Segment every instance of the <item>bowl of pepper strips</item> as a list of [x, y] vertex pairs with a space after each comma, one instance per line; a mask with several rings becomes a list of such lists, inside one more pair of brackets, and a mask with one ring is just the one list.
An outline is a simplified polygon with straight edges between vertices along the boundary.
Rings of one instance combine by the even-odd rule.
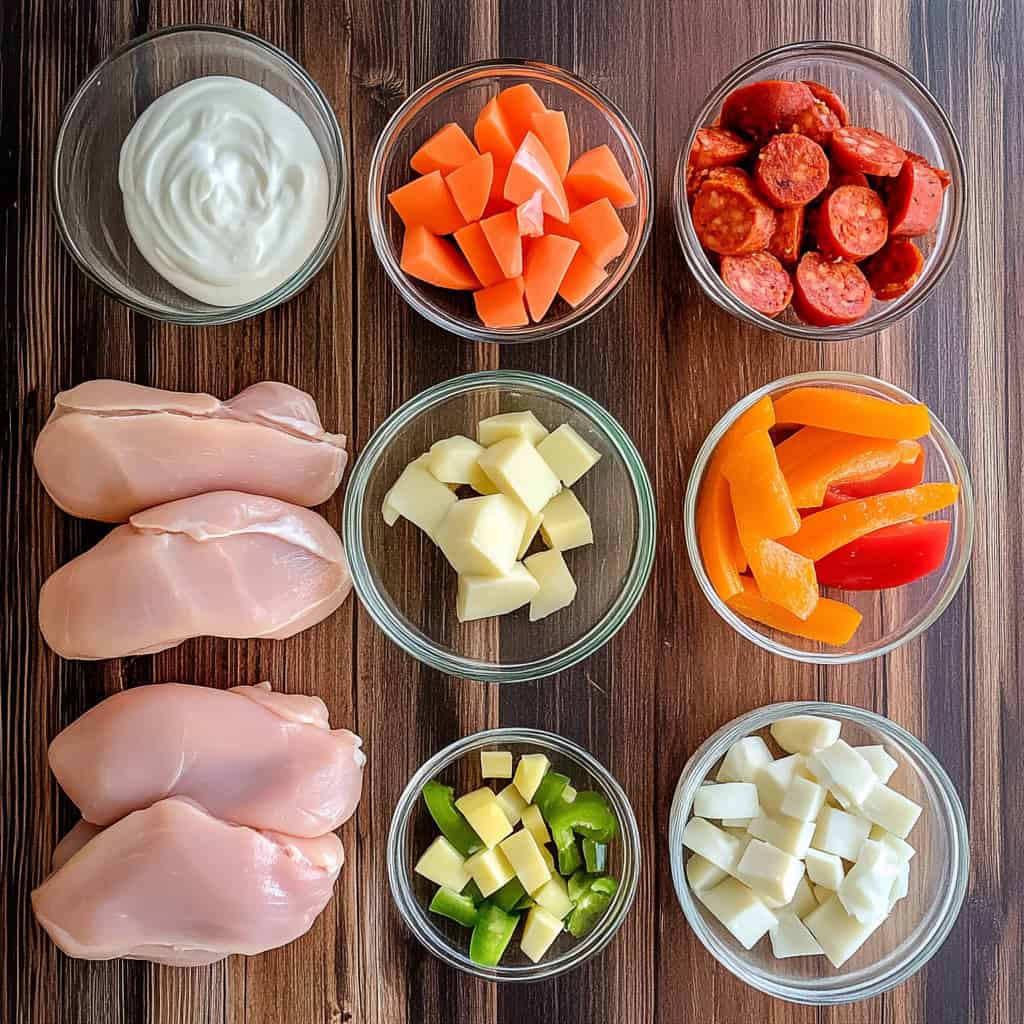
[[822, 371], [791, 376], [768, 384], [739, 401], [715, 425], [699, 452], [689, 478], [684, 509], [688, 554], [699, 584], [715, 611], [743, 636], [771, 652], [800, 662], [843, 665], [884, 655], [924, 632], [949, 605], [963, 580], [970, 557], [974, 520], [973, 496], [966, 464], [954, 440], [928, 407], [895, 385], [861, 374]]

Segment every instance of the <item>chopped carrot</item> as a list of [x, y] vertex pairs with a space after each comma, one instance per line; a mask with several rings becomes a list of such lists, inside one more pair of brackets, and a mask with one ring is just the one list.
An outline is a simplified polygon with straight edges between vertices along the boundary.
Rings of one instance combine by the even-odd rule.
[[838, 388], [808, 387], [791, 390], [775, 400], [778, 423], [801, 424], [868, 436], [898, 440], [919, 438], [930, 432], [930, 420], [927, 405], [911, 403], [899, 403], [875, 396]]
[[509, 134], [514, 145], [518, 146], [532, 127], [532, 116], [537, 113], [543, 113], [547, 110], [531, 84], [523, 83], [502, 90], [496, 98], [509, 130]]
[[466, 224], [439, 171], [433, 171], [412, 181], [389, 194], [388, 199], [408, 229], [421, 224], [431, 233], [437, 235], [449, 234]]
[[410, 160], [411, 167], [420, 174], [427, 174], [435, 170], [447, 175], [478, 157], [478, 151], [460, 126], [455, 121], [445, 125], [439, 130], [419, 148]]
[[520, 235], [516, 210], [512, 209], [487, 218], [479, 222], [496, 260], [505, 277], [513, 278], [522, 274], [523, 261], [522, 256], [522, 240]]
[[531, 129], [549, 154], [560, 177], [564, 179], [570, 164], [571, 146], [565, 113], [558, 110], [544, 110], [535, 112], [531, 116]]
[[522, 277], [515, 277], [473, 293], [477, 313], [481, 320], [487, 327], [500, 328], [526, 326], [529, 322], [524, 302], [524, 285]]
[[505, 276], [497, 262], [479, 223], [475, 222], [455, 232], [454, 236], [455, 240], [480, 283], [486, 287], [496, 284], [504, 280]]
[[774, 629], [832, 646], [842, 646], [849, 642], [862, 621], [862, 614], [849, 605], [827, 598], [820, 598], [813, 612], [804, 621], [762, 596], [753, 580], [748, 577], [741, 577], [742, 590], [727, 600], [728, 606], [737, 613]]
[[762, 596], [767, 600], [787, 610], [799, 619], [804, 620], [814, 611], [819, 599], [819, 591], [814, 562], [792, 551], [775, 540], [764, 540], [757, 543], [749, 554], [750, 569]]
[[467, 222], [476, 221], [482, 216], [490, 195], [494, 171], [493, 155], [489, 152], [478, 155], [446, 176], [445, 182], [461, 214]]
[[569, 223], [563, 223], [545, 214], [544, 221], [544, 230], [545, 234], [554, 234], [569, 238], [576, 238]]
[[604, 269], [595, 264], [580, 248], [576, 253], [558, 288], [558, 294], [574, 308], [578, 307], [608, 276]]
[[538, 237], [544, 234], [544, 216], [542, 206], [542, 191], [538, 190], [527, 200], [517, 205], [516, 210], [519, 232], [521, 236]]
[[511, 137], [509, 126], [495, 96], [483, 108], [474, 126], [473, 133], [477, 148], [482, 152], [491, 152], [494, 158], [496, 167], [510, 164], [516, 152], [517, 144]]
[[524, 277], [526, 301], [532, 321], [539, 322], [544, 317], [554, 299], [580, 245], [575, 240], [553, 235], [545, 235], [530, 242], [524, 257]]
[[570, 167], [565, 177], [566, 188], [571, 190], [584, 204], [606, 196], [616, 208], [633, 206], [638, 200], [625, 177], [617, 160], [608, 145], [601, 145], [582, 154]]
[[611, 202], [605, 197], [581, 208], [570, 214], [569, 228], [573, 235], [580, 243], [582, 248], [594, 262], [603, 267], [623, 252], [628, 242], [628, 236]]
[[408, 275], [441, 287], [459, 290], [473, 290], [479, 287], [480, 283], [464, 258], [451, 243], [432, 234], [421, 224], [408, 228], [404, 236], [400, 265]]
[[542, 190], [544, 212], [563, 223], [569, 220], [568, 204], [564, 188], [550, 157], [533, 132], [527, 132], [510, 166], [504, 188], [504, 197], [510, 201], [518, 204], [526, 200], [538, 189]]

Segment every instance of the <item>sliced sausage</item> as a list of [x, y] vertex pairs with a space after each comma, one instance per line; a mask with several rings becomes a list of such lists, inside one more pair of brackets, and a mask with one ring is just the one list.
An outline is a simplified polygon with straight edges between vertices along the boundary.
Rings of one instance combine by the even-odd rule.
[[814, 98], [808, 87], [801, 82], [777, 80], [764, 80], [736, 88], [724, 101], [721, 116], [722, 125], [762, 142], [778, 132], [792, 130], [800, 114], [814, 103]]
[[741, 255], [758, 251], [766, 247], [775, 229], [775, 212], [745, 184], [726, 180], [708, 179], [700, 189], [693, 206], [692, 215], [694, 228], [702, 244], [708, 249], [721, 255]]
[[799, 114], [793, 129], [821, 144], [825, 145], [829, 143], [834, 132], [841, 127], [839, 120], [830, 108], [824, 102], [816, 101]]
[[768, 252], [783, 264], [788, 266], [795, 265], [800, 255], [805, 223], [805, 207], [795, 207], [778, 212], [776, 223], [776, 227], [768, 246]]
[[938, 176], [929, 165], [908, 159], [904, 164], [899, 176], [890, 189], [889, 206], [890, 233], [897, 236], [915, 237], [927, 233], [934, 227], [941, 211], [943, 190]]
[[906, 158], [903, 149], [888, 137], [872, 129], [846, 126], [833, 132], [831, 140], [831, 157], [841, 169], [885, 176], [897, 176]]
[[822, 204], [815, 221], [815, 231], [818, 247], [825, 256], [858, 261], [880, 250], [885, 243], [889, 230], [886, 208], [877, 192], [869, 188], [847, 184], [835, 190]]
[[731, 165], [739, 163], [751, 154], [753, 147], [749, 141], [729, 130], [717, 128], [702, 128], [697, 131], [694, 143], [690, 150], [688, 165], [694, 169], [703, 169]]
[[883, 301], [893, 300], [908, 292], [918, 279], [924, 266], [924, 256], [914, 243], [906, 238], [896, 237], [890, 239], [884, 248], [865, 262], [863, 269], [875, 297]]
[[927, 159], [920, 154], [909, 150], [905, 150], [907, 159], [917, 163], [926, 164], [936, 174], [944, 190], [950, 186], [952, 182], [952, 176], [947, 170], [931, 165]]
[[824, 103], [830, 109], [837, 119], [841, 128], [849, 124], [849, 114], [843, 103], [835, 92], [818, 82], [810, 80], [803, 81], [817, 101]]
[[775, 206], [785, 208], [805, 205], [823, 191], [829, 180], [829, 161], [822, 147], [805, 135], [790, 133], [774, 136], [761, 150], [756, 161], [755, 176], [760, 192]]
[[723, 281], [736, 296], [747, 305], [769, 317], [777, 316], [788, 306], [793, 294], [793, 285], [789, 274], [775, 257], [765, 251], [741, 256], [726, 256], [722, 258], [720, 270]]
[[818, 252], [808, 252], [802, 258], [796, 271], [793, 301], [794, 310], [805, 323], [816, 326], [831, 326], [849, 324], [858, 320], [868, 312], [872, 299], [872, 292], [867, 280], [858, 266], [845, 260], [828, 260]]

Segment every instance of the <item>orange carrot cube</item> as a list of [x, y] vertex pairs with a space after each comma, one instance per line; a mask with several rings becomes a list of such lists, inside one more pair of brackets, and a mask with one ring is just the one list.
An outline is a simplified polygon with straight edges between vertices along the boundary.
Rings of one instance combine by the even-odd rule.
[[604, 197], [608, 198], [617, 209], [634, 205], [638, 201], [613, 153], [607, 145], [601, 145], [582, 154], [570, 167], [565, 177], [565, 188], [573, 192], [580, 201], [588, 203]]
[[434, 171], [412, 181], [389, 194], [387, 198], [407, 228], [422, 225], [432, 234], [443, 235], [451, 233], [464, 225], [465, 221], [439, 171]]
[[440, 129], [417, 150], [409, 162], [412, 168], [422, 175], [436, 170], [446, 175], [472, 161], [479, 155], [475, 147], [458, 123], [451, 122]]
[[407, 229], [404, 238], [400, 264], [403, 271], [413, 277], [444, 288], [460, 290], [473, 290], [478, 288], [480, 283], [467, 262], [451, 243], [432, 234], [421, 224]]
[[521, 277], [516, 277], [474, 292], [473, 295], [477, 313], [483, 323], [489, 328], [505, 328], [526, 326], [529, 322], [524, 301], [524, 284]]

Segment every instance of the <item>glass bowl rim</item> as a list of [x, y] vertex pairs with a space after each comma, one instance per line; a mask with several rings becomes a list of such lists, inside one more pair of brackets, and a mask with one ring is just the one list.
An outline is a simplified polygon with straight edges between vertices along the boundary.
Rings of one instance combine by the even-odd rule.
[[[890, 718], [865, 708], [825, 701], [792, 701], [764, 705], [737, 716], [712, 733], [687, 760], [676, 783], [669, 818], [668, 843], [673, 885], [685, 919], [706, 950], [731, 973], [745, 983], [778, 999], [810, 1005], [836, 1005], [875, 997], [908, 979], [930, 960], [946, 940], [959, 915], [966, 895], [970, 864], [970, 846], [965, 811], [952, 780], [931, 750], [916, 736]], [[813, 713], [837, 718], [877, 731], [913, 756], [916, 769], [926, 776], [940, 798], [941, 820], [952, 851], [951, 884], [939, 890], [938, 917], [915, 951], [908, 951], [901, 962], [879, 979], [866, 979], [826, 992], [815, 991], [812, 987], [751, 976], [727, 943], [717, 940], [696, 908], [686, 877], [682, 835], [697, 787], [732, 743], [784, 716]], [[687, 800], [686, 789], [694, 790]]]
[[[574, 387], [550, 377], [525, 371], [496, 370], [475, 372], [443, 381], [422, 391], [398, 407], [375, 430], [359, 454], [351, 470], [343, 508], [343, 538], [355, 590], [365, 610], [391, 641], [420, 661], [453, 677], [493, 683], [523, 682], [546, 677], [569, 668], [595, 653], [623, 627], [642, 597], [652, 571], [657, 533], [656, 507], [650, 479], [639, 451], [621, 424], [596, 401]], [[575, 641], [555, 653], [533, 661], [497, 664], [446, 653], [431, 639], [422, 639], [392, 612], [368, 566], [362, 535], [361, 515], [370, 476], [395, 436], [415, 417], [452, 398], [490, 388], [507, 389], [518, 387], [533, 389], [574, 408], [600, 430], [624, 464], [633, 489], [638, 518], [634, 553], [622, 590], [602, 617]]]
[[[88, 72], [64, 108], [52, 158], [50, 200], [61, 241], [79, 269], [93, 284], [112, 299], [153, 320], [187, 326], [215, 326], [236, 322], [266, 311], [288, 300], [304, 288], [328, 261], [342, 234], [347, 206], [350, 171], [343, 136], [334, 110], [321, 87], [295, 58], [265, 39], [240, 29], [202, 23], [187, 23], [157, 29], [132, 38], [114, 50]], [[327, 222], [318, 243], [298, 269], [277, 287], [255, 300], [233, 306], [216, 307], [210, 312], [182, 312], [164, 309], [138, 298], [100, 278], [72, 238], [55, 169], [63, 157], [70, 123], [89, 92], [102, 77], [107, 68], [138, 47], [163, 37], [196, 32], [227, 36], [253, 45], [279, 60], [310, 94], [310, 98], [324, 120], [330, 145], [338, 165], [338, 188], [328, 212]]]
[[[653, 174], [645, 148], [635, 128], [616, 103], [595, 86], [568, 70], [545, 62], [524, 59], [490, 58], [452, 68], [419, 86], [396, 109], [379, 135], [372, 154], [367, 177], [367, 205], [370, 233], [376, 253], [389, 279], [412, 309], [431, 323], [465, 340], [503, 344], [517, 344], [550, 339], [577, 327], [605, 308], [619, 293], [636, 268], [646, 248], [653, 226], [655, 204]], [[637, 199], [646, 209], [632, 256], [613, 272], [617, 279], [598, 302], [567, 315], [558, 327], [541, 323], [513, 329], [495, 329], [469, 323], [447, 313], [434, 304], [425, 302], [409, 284], [393, 254], [384, 223], [386, 213], [377, 196], [382, 177], [385, 158], [404, 127], [403, 121], [425, 100], [492, 72], [507, 72], [528, 75], [531, 71], [548, 76], [560, 86], [581, 95], [601, 111], [629, 141], [637, 156], [636, 169], [642, 184], [642, 193]]]
[[741, 635], [766, 651], [797, 662], [821, 665], [843, 665], [872, 660], [890, 653], [923, 633], [941, 616], [958, 592], [968, 569], [974, 541], [975, 511], [973, 491], [968, 467], [960, 449], [938, 417], [930, 409], [931, 435], [947, 460], [952, 463], [960, 477], [960, 493], [952, 514], [965, 536], [955, 567], [944, 588], [934, 596], [932, 610], [913, 628], [901, 632], [877, 649], [860, 652], [825, 652], [801, 650], [758, 632], [725, 604], [715, 591], [703, 565], [696, 533], [696, 504], [703, 476], [714, 450], [724, 434], [741, 413], [765, 396], [802, 385], [839, 384], [859, 386], [886, 397], [894, 394], [914, 404], [919, 400], [897, 385], [866, 374], [843, 371], [818, 370], [791, 375], [769, 382], [735, 402], [712, 427], [693, 462], [685, 491], [683, 512], [685, 540], [691, 568], [705, 597], [719, 616]]
[[[555, 977], [574, 969], [600, 952], [612, 941], [634, 904], [642, 865], [642, 842], [632, 804], [616, 778], [600, 761], [580, 745], [556, 733], [524, 727], [501, 727], [478, 732], [455, 741], [427, 759], [410, 778], [393, 812], [387, 840], [387, 869], [392, 898], [406, 926], [426, 949], [443, 962], [466, 973], [495, 982], [533, 982]], [[622, 852], [619, 885], [611, 905], [593, 930], [568, 951], [555, 959], [535, 964], [490, 968], [472, 963], [467, 956], [447, 941], [440, 940], [434, 930], [423, 925], [430, 922], [426, 911], [415, 897], [412, 885], [413, 866], [408, 860], [405, 849], [406, 836], [424, 784], [463, 757], [495, 743], [519, 743], [558, 753], [581, 763], [611, 802], [619, 818]]]
[[[850, 42], [816, 39], [787, 44], [765, 51], [744, 62], [719, 81], [704, 100], [680, 152], [673, 175], [672, 208], [677, 237], [690, 270], [707, 296], [728, 313], [766, 331], [802, 341], [834, 343], [872, 336], [906, 317], [921, 305], [945, 276], [958, 252], [962, 237], [969, 197], [969, 184], [962, 147], [948, 115], [925, 84], [910, 71], [879, 52]], [[698, 129], [706, 125], [727, 94], [748, 76], [785, 57], [818, 54], [825, 56], [836, 53], [857, 57], [894, 75], [919, 94], [924, 104], [936, 117], [947, 137], [951, 156], [961, 185], [952, 208], [952, 222], [940, 261], [923, 287], [917, 285], [904, 296], [888, 304], [888, 308], [870, 324], [857, 323], [826, 328], [778, 322], [743, 304], [725, 285], [704, 254], [693, 228], [686, 197], [686, 162]]]

